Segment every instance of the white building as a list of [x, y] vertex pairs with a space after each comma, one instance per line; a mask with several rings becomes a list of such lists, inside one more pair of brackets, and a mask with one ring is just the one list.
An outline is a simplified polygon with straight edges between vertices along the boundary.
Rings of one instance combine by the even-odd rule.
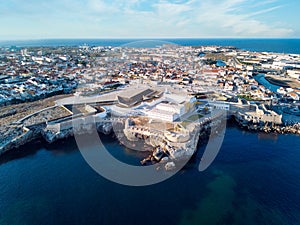
[[165, 121], [172, 122], [176, 120], [188, 112], [193, 108], [195, 100], [194, 96], [192, 98], [186, 95], [179, 95], [167, 93], [165, 93], [163, 97], [155, 103], [151, 109], [147, 111], [146, 110], [146, 115], [151, 118], [156, 119], [164, 120]]
[[164, 120], [165, 121], [172, 122], [178, 119], [180, 116], [179, 114], [166, 110], [161, 110], [157, 108], [153, 108], [147, 112], [147, 116], [154, 119]]
[[230, 104], [224, 102], [218, 101], [208, 101], [209, 106], [215, 109], [224, 110], [229, 111], [230, 109]]
[[182, 115], [185, 113], [185, 106], [183, 105], [177, 105], [173, 103], [161, 103], [156, 106], [157, 109], [170, 112], [175, 113]]

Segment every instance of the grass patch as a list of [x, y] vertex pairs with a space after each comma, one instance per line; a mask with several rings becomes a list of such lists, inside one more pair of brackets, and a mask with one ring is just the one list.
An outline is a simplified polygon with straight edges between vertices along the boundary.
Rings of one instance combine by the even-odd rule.
[[199, 118], [203, 117], [203, 116], [199, 114], [196, 114], [192, 115], [185, 120], [192, 121], [194, 121], [199, 119]]
[[248, 95], [238, 95], [236, 96], [242, 99], [244, 99], [248, 101], [254, 101], [255, 99]]

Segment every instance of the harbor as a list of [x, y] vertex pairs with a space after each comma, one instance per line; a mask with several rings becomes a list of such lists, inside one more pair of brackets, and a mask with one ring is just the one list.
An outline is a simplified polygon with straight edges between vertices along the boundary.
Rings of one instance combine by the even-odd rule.
[[[233, 118], [241, 128], [258, 132], [273, 133], [290, 133], [299, 135], [299, 90], [296, 86], [278, 86], [267, 81], [271, 77], [284, 81], [298, 79], [299, 55], [247, 51], [228, 46], [179, 46], [163, 43], [155, 47], [127, 48], [128, 47], [94, 46], [64, 47], [60, 49], [47, 47], [14, 49], [14, 57], [10, 57], [11, 49], [2, 49], [3, 56], [12, 60], [12, 65], [19, 65], [20, 60], [24, 59], [28, 60], [28, 71], [21, 71], [18, 66], [11, 68], [21, 76], [8, 75], [0, 77], [0, 86], [4, 88], [0, 97], [11, 95], [10, 99], [4, 98], [0, 112], [0, 155], [20, 147], [25, 144], [38, 139], [45, 139], [49, 144], [72, 136], [97, 133], [116, 137], [119, 144], [135, 151], [149, 152], [148, 156], [141, 160], [141, 164], [163, 164], [167, 170], [176, 166], [176, 162], [194, 155], [200, 139], [208, 139], [214, 127], [224, 124]], [[43, 75], [35, 77], [29, 74], [38, 67]], [[54, 96], [49, 98], [53, 90], [60, 90]], [[44, 88], [50, 83], [53, 89]], [[27, 95], [24, 90], [32, 90]], [[50, 58], [48, 52], [53, 53]]]
[[[0, 150], [1, 154], [17, 148], [31, 141], [41, 138], [50, 143], [76, 135], [82, 135], [97, 132], [103, 135], [115, 136], [120, 144], [132, 150], [149, 152], [147, 157], [140, 161], [142, 165], [155, 164], [160, 163], [165, 170], [171, 170], [176, 168], [176, 164], [185, 159], [190, 158], [196, 153], [199, 139], [208, 139], [214, 127], [225, 125], [227, 120], [232, 118], [244, 129], [269, 133], [287, 133], [300, 134], [299, 123], [295, 123], [288, 125], [283, 123], [282, 115], [268, 109], [263, 105], [249, 104], [240, 102], [227, 102], [198, 100], [188, 92], [180, 92], [176, 87], [163, 84], [155, 87], [143, 84], [138, 86], [129, 86], [130, 92], [124, 92], [123, 89], [95, 97], [79, 97], [79, 102], [73, 100], [77, 97], [59, 99], [55, 105], [38, 111], [18, 120], [14, 129], [19, 130], [15, 137], [2, 145]], [[156, 93], [154, 98], [147, 97], [147, 95]], [[72, 101], [77, 103], [70, 105]], [[108, 104], [110, 101], [113, 105]]]

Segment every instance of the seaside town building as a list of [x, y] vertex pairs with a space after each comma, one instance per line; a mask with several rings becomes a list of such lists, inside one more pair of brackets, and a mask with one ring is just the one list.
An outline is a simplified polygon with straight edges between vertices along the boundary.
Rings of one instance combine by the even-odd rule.
[[[0, 127], [0, 134], [6, 136], [0, 142], [2, 147], [19, 137], [29, 135], [31, 131], [27, 126], [41, 123], [49, 128], [49, 132], [56, 129], [57, 134], [71, 127], [69, 106], [75, 103], [84, 105], [74, 109], [77, 117], [88, 116], [94, 116], [105, 124], [105, 131], [109, 131], [109, 125], [101, 120], [109, 116], [117, 118], [144, 117], [151, 121], [162, 121], [168, 123], [175, 123], [196, 118], [195, 114], [204, 116], [213, 111], [222, 110], [236, 117], [240, 123], [249, 126], [280, 126], [299, 123], [300, 75], [300, 55], [262, 52], [253, 52], [237, 49], [233, 47], [207, 46], [191, 47], [164, 45], [154, 48], [145, 48], [89, 46], [84, 45], [77, 47], [58, 47], [0, 48], [0, 106], [7, 107], [12, 104], [33, 102], [37, 100], [46, 99], [51, 96], [70, 94], [71, 97], [57, 100], [53, 108], [44, 107], [44, 111], [39, 106], [35, 113], [29, 110], [26, 115], [31, 117], [18, 123], [12, 119], [20, 111], [11, 109], [6, 111], [0, 111], [0, 120], [9, 122], [3, 122]], [[169, 130], [162, 134], [166, 141], [182, 143], [190, 137], [188, 129], [177, 124], [174, 130]], [[95, 107], [95, 102], [106, 107], [103, 112]], [[58, 117], [55, 112], [59, 113], [66, 121]], [[129, 129], [136, 129], [132, 125]], [[57, 124], [62, 124], [58, 129]]]

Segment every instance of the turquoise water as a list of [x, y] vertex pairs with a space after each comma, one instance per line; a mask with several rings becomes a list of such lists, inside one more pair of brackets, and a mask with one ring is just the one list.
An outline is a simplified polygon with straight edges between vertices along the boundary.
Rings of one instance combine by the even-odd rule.
[[254, 79], [260, 84], [267, 88], [273, 92], [277, 93], [277, 90], [281, 87], [270, 83], [269, 81], [265, 79], [265, 75], [263, 74], [259, 74], [255, 76], [254, 75]]
[[[0, 225], [27, 224], [31, 225], [46, 224], [132, 224], [242, 224], [300, 224], [300, 141], [299, 136], [266, 134], [243, 131], [233, 125], [229, 125], [226, 131], [226, 135], [220, 152], [213, 164], [203, 173], [198, 172], [198, 164], [205, 146], [200, 146], [197, 156], [190, 162], [186, 168], [165, 182], [145, 187], [129, 187], [113, 183], [100, 176], [87, 165], [77, 148], [75, 141], [71, 139], [49, 145], [42, 142], [26, 145], [19, 152], [1, 157], [0, 174]], [[102, 141], [112, 154], [119, 159], [137, 165], [142, 156], [120, 146], [114, 139], [108, 136], [101, 136]]]

